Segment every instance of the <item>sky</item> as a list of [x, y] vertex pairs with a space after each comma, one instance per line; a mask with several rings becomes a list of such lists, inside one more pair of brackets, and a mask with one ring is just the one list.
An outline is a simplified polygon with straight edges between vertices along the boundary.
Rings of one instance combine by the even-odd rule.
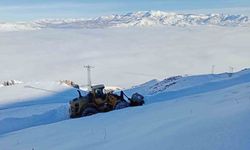
[[49, 18], [83, 18], [96, 17], [101, 15], [105, 15], [117, 13], [126, 13], [134, 11], [161, 10], [166, 11], [194, 10], [195, 9], [208, 9], [229, 8], [250, 7], [250, 1], [248, 0], [190, 0], [126, 0], [0, 0], [0, 22], [7, 21], [23, 21], [40, 19]]

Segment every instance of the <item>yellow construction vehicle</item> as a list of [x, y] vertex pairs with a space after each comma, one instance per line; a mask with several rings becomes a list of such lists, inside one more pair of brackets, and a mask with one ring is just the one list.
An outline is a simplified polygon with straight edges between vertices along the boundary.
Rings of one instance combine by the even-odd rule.
[[[133, 94], [131, 98], [127, 97], [122, 90], [120, 95], [118, 95], [111, 92], [105, 94], [104, 90], [105, 86], [101, 84], [101, 85], [92, 86], [91, 89], [92, 89], [86, 96], [82, 96], [80, 91], [78, 89], [79, 97], [74, 99], [69, 102], [70, 106], [69, 112], [70, 114], [70, 118], [74, 118], [79, 117], [92, 115], [101, 112], [106, 112], [117, 109], [120, 109], [131, 106], [139, 106], [144, 104], [144, 97], [141, 95], [137, 93]], [[127, 102], [124, 98], [124, 96], [126, 96], [129, 102]]]

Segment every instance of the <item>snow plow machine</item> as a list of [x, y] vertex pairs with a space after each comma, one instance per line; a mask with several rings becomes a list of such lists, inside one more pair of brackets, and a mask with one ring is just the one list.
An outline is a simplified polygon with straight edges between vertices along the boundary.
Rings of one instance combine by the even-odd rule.
[[[69, 102], [70, 106], [69, 110], [70, 116], [70, 118], [76, 118], [80, 117], [89, 116], [97, 113], [106, 112], [118, 109], [120, 109], [132, 106], [140, 106], [144, 104], [144, 97], [138, 93], [134, 93], [131, 98], [125, 95], [123, 91], [120, 92], [120, 95], [116, 94], [112, 92], [105, 93], [104, 90], [105, 86], [103, 85], [95, 85], [97, 86], [92, 86], [91, 89], [86, 96], [82, 96], [80, 91], [78, 89], [79, 97], [74, 99]], [[127, 97], [127, 100], [124, 99], [124, 96]]]

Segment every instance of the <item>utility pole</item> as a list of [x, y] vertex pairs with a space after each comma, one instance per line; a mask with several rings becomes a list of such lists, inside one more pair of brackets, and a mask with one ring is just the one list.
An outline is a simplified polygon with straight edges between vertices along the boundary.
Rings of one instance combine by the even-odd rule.
[[234, 72], [234, 67], [230, 66], [229, 68], [229, 72], [232, 73]]
[[88, 82], [87, 86], [89, 91], [91, 91], [91, 84], [92, 86], [91, 79], [91, 69], [95, 67], [88, 65], [87, 65], [83, 67], [87, 69], [87, 78]]
[[229, 77], [232, 77], [234, 71], [234, 67], [230, 66], [229, 69]]
[[211, 74], [214, 74], [215, 66], [216, 65], [212, 65], [211, 72]]

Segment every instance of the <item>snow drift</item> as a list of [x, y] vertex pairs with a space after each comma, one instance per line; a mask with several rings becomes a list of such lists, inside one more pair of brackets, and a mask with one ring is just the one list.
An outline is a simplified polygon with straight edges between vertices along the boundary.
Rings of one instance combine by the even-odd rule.
[[[124, 109], [77, 119], [65, 120], [59, 112], [65, 109], [65, 103], [55, 105], [53, 101], [49, 106], [39, 105], [29, 106], [30, 111], [21, 107], [10, 109], [19, 109], [19, 114], [8, 113], [8, 109], [0, 110], [1, 114], [11, 114], [12, 116], [0, 116], [6, 120], [2, 122], [1, 128], [11, 129], [11, 123], [15, 127], [25, 127], [21, 130], [15, 132], [11, 131], [6, 132], [0, 136], [0, 144], [3, 149], [19, 150], [20, 149], [51, 149], [52, 146], [54, 150], [81, 149], [91, 150], [106, 149], [119, 149], [123, 150], [136, 149], [142, 149], [146, 150], [157, 149], [161, 150], [170, 149], [174, 150], [187, 149], [221, 150], [222, 149], [233, 150], [237, 149], [248, 150], [250, 146], [249, 138], [250, 124], [250, 92], [250, 69], [233, 74], [229, 78], [227, 74], [215, 75], [217, 78], [203, 83], [199, 81], [205, 77], [209, 77], [213, 75], [195, 76], [191, 76], [183, 80], [178, 79], [178, 83], [183, 85], [184, 90], [192, 87], [193, 93], [189, 95], [180, 95], [171, 99], [168, 96], [168, 90], [164, 90], [157, 94], [151, 95], [150, 99], [155, 102], [144, 106]], [[15, 125], [12, 121], [20, 121], [20, 119], [10, 119], [19, 117], [27, 118], [29, 115], [33, 119], [29, 120], [24, 121], [36, 123], [35, 127], [31, 128], [26, 128], [23, 121]], [[162, 85], [155, 83], [158, 81], [153, 80], [145, 84], [135, 87], [139, 90], [146, 91], [146, 87], [151, 87], [155, 85]], [[58, 122], [53, 124], [39, 124], [42, 120], [46, 123], [51, 118], [58, 118]], [[211, 84], [210, 88], [198, 93], [194, 91], [199, 90], [201, 85], [205, 85]], [[173, 88], [177, 92], [181, 93], [181, 89]], [[45, 111], [43, 111], [48, 109], [57, 111]], [[185, 87], [186, 82], [190, 85]], [[62, 118], [54, 117], [60, 115]], [[34, 99], [33, 104], [36, 103]]]

